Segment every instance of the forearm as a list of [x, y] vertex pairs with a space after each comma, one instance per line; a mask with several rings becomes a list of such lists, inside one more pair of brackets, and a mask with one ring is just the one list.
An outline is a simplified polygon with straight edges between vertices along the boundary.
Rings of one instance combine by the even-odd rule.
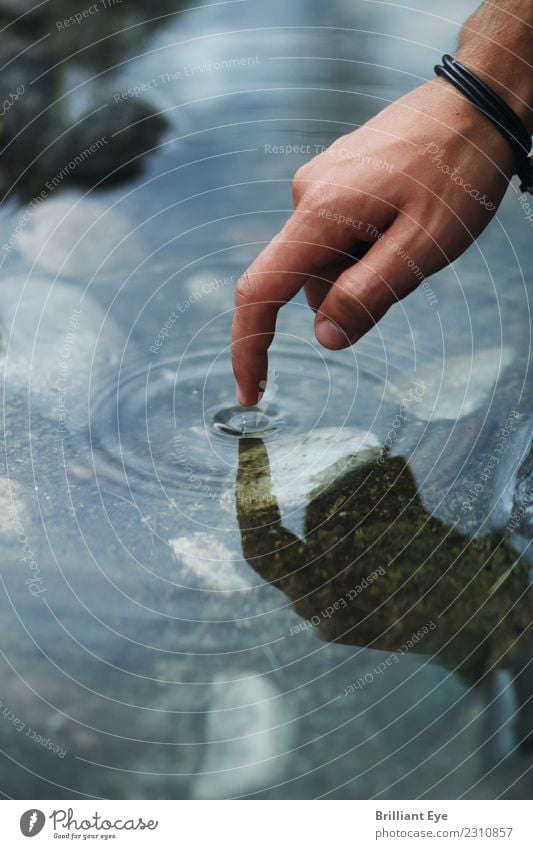
[[532, 134], [533, 130], [533, 0], [488, 0], [467, 20], [460, 37], [457, 58], [482, 78], [519, 114]]

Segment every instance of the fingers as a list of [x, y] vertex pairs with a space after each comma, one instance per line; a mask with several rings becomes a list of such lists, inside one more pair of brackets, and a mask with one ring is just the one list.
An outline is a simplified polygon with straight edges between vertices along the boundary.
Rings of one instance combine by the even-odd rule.
[[305, 240], [306, 232], [302, 227], [297, 217], [293, 216], [281, 232], [260, 255], [237, 284], [236, 295], [236, 309], [233, 322], [232, 339], [232, 363], [237, 385], [237, 394], [240, 403], [247, 406], [257, 403], [261, 382], [267, 379], [267, 351], [272, 341], [278, 310], [302, 288], [308, 278], [331, 259], [332, 250]]
[[[304, 285], [304, 289], [308, 306], [315, 312], [317, 312], [322, 302], [328, 295], [332, 285], [332, 281], [325, 279], [314, 277], [310, 277]], [[332, 279], [337, 279], [338, 274]]]
[[353, 264], [353, 259], [351, 258], [343, 261], [326, 267], [315, 275], [308, 278], [304, 285], [304, 290], [309, 307], [316, 312], [329, 293], [332, 285], [344, 271]]
[[399, 219], [368, 251], [359, 262], [342, 273], [322, 302], [315, 320], [315, 337], [324, 347], [335, 350], [344, 348], [354, 343], [373, 327], [383, 316], [392, 305], [412, 291], [424, 278], [423, 263], [419, 254], [416, 258], [409, 255], [411, 230], [404, 220]]
[[355, 260], [356, 261], [363, 257], [369, 248], [368, 242], [364, 242], [357, 244], [350, 249], [350, 254], [345, 254], [342, 261], [336, 262], [323, 268], [320, 273], [308, 278], [304, 286], [307, 301], [311, 309], [316, 312], [331, 290], [332, 284], [336, 282], [341, 274], [353, 265]]

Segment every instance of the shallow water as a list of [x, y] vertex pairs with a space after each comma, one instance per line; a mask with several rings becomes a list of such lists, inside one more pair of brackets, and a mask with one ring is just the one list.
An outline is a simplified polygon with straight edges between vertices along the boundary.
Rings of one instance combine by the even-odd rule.
[[[0, 318], [4, 371], [3, 396], [4, 466], [0, 483], [2, 562], [0, 604], [2, 793], [19, 798], [111, 797], [412, 798], [522, 798], [531, 791], [530, 624], [531, 436], [529, 265], [531, 230], [513, 187], [491, 227], [467, 254], [399, 305], [353, 350], [331, 354], [316, 343], [303, 297], [283, 309], [272, 353], [268, 386], [259, 408], [243, 416], [236, 404], [228, 350], [235, 280], [290, 213], [290, 177], [309, 153], [273, 154], [272, 145], [309, 146], [310, 153], [355, 127], [422, 76], [458, 32], [433, 3], [419, 4], [424, 13], [366, 3], [259, 3], [252, 0], [178, 14], [130, 48], [129, 59], [97, 85], [95, 97], [114, 95], [166, 73], [169, 78], [143, 95], [170, 123], [140, 176], [87, 193], [82, 187], [59, 187], [34, 209], [12, 199], [0, 211], [4, 232], [22, 231], [3, 255]], [[474, 5], [450, 2], [446, 16], [460, 22]], [[89, 87], [76, 68], [68, 70], [82, 100]], [[248, 64], [215, 71], [209, 64], [237, 58]]]

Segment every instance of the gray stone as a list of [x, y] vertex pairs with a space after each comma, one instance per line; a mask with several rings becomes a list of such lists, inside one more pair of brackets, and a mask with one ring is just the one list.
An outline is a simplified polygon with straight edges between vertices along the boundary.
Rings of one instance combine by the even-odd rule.
[[123, 348], [122, 336], [116, 325], [97, 304], [74, 288], [44, 277], [27, 279], [22, 276], [5, 280], [0, 291], [0, 329], [5, 341], [5, 351], [0, 354], [0, 372], [5, 383], [4, 402], [10, 406], [12, 396], [21, 394], [28, 399], [30, 411], [56, 422], [60, 428], [75, 430], [87, 424], [90, 398], [109, 383]]
[[230, 549], [219, 540], [215, 534], [204, 532], [198, 532], [170, 540], [169, 544], [175, 557], [181, 563], [180, 579], [186, 586], [190, 584], [215, 591], [234, 591], [246, 589], [250, 586], [249, 575], [249, 568], [243, 565], [243, 561], [240, 555]]
[[[410, 411], [418, 418], [424, 421], [448, 420], [455, 421], [474, 412], [490, 400], [491, 394], [506, 368], [511, 364], [513, 357], [511, 349], [503, 347], [497, 347], [489, 349], [479, 350], [472, 353], [448, 357], [440, 361], [426, 365], [416, 372], [416, 382], [423, 387], [420, 399], [410, 406]], [[394, 403], [402, 403], [409, 390], [408, 384], [404, 387], [388, 383], [385, 392], [385, 398]]]
[[[104, 202], [93, 197], [86, 198], [76, 192], [69, 191], [53, 197], [36, 207], [27, 209], [28, 222], [22, 229], [17, 238], [17, 247], [28, 262], [36, 265], [53, 274], [87, 281], [97, 274], [124, 274], [142, 261], [144, 254], [141, 237], [136, 233], [133, 239], [130, 234], [135, 227], [124, 215]], [[20, 215], [21, 221], [26, 218], [23, 210]]]

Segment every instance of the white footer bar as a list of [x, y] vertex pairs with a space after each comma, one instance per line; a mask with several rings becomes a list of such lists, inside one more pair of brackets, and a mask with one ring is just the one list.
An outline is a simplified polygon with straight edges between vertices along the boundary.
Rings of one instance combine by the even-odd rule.
[[408, 847], [414, 849], [460, 846], [469, 847], [524, 847], [531, 846], [530, 803], [518, 801], [439, 801], [422, 803], [411, 801], [155, 801], [25, 801], [0, 802], [1, 844], [6, 847], [31, 846], [36, 848], [69, 844], [127, 847], [231, 847], [235, 849], [270, 849], [274, 847], [315, 847], [336, 845], [356, 849], [371, 847]]

